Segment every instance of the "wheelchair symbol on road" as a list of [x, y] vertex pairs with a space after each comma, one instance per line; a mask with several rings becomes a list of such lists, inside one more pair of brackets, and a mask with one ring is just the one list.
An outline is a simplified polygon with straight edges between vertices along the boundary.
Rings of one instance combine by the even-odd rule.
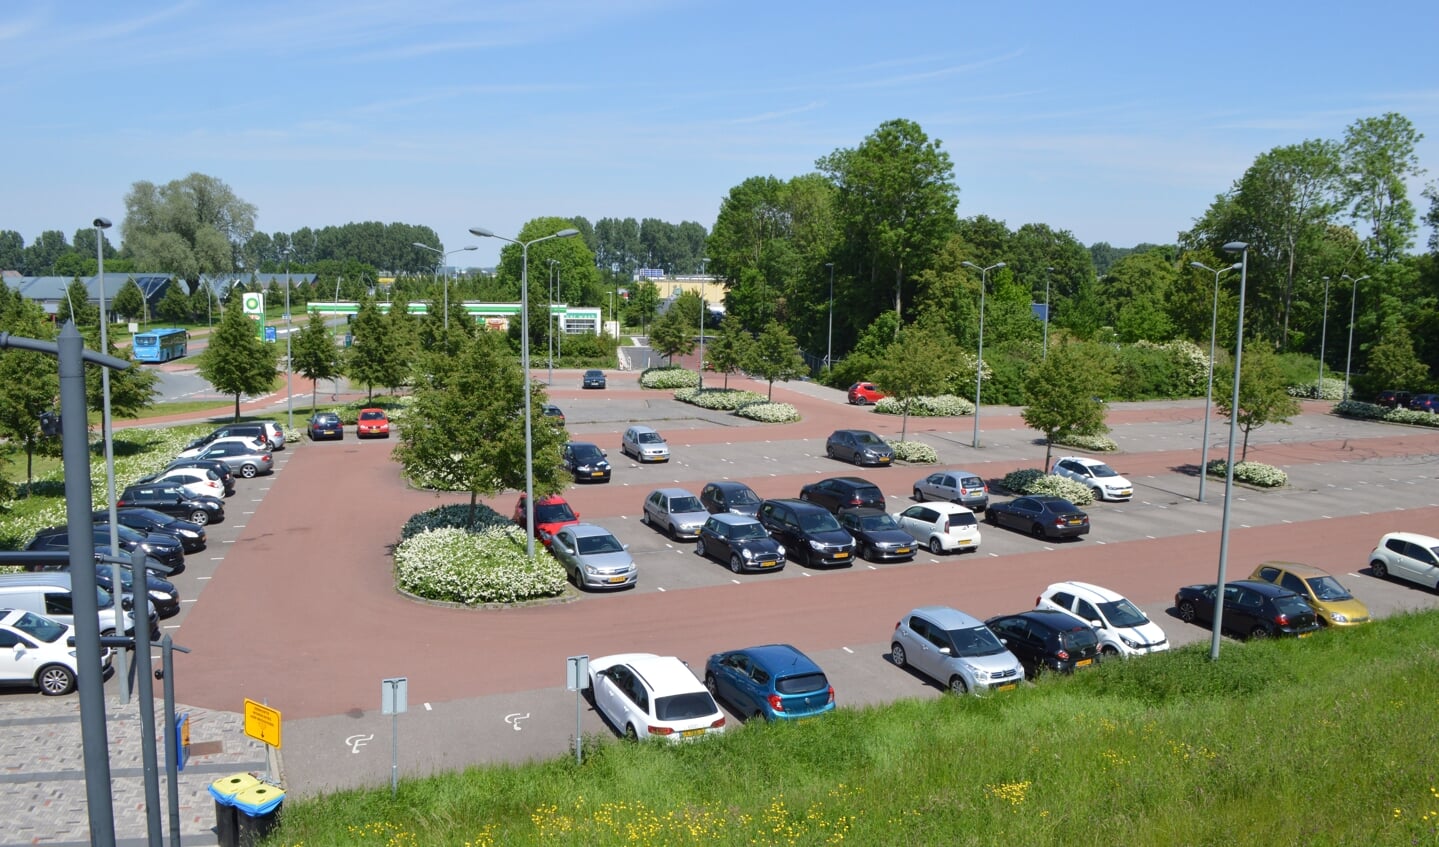
[[507, 724], [511, 724], [515, 731], [522, 731], [519, 721], [530, 718], [530, 713], [512, 713], [505, 716], [504, 720]]
[[374, 734], [362, 735], [351, 735], [345, 739], [345, 744], [351, 747], [352, 754], [358, 754], [360, 751], [360, 747], [373, 740]]

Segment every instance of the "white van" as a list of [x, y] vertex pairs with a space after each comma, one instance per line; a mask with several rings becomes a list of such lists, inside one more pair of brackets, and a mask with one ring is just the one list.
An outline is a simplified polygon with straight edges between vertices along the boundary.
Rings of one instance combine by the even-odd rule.
[[[41, 573], [0, 574], [0, 609], [9, 609], [30, 611], [68, 625], [74, 625], [71, 573], [62, 572], [39, 572]], [[128, 611], [117, 609], [110, 593], [97, 587], [97, 604], [99, 608], [99, 627], [102, 635], [117, 635], [117, 614], [121, 615], [126, 633], [132, 632], [135, 620]]]

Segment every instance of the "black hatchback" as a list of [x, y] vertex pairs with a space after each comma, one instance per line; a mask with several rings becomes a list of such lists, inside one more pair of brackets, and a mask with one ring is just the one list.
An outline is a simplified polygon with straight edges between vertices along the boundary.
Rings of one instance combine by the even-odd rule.
[[1010, 615], [995, 616], [985, 623], [1024, 666], [1027, 677], [1033, 678], [1043, 671], [1071, 673], [1078, 669], [1096, 666], [1100, 661], [1100, 641], [1093, 627], [1066, 612], [1052, 609], [1037, 609]]
[[583, 481], [606, 482], [610, 480], [612, 471], [605, 452], [595, 444], [587, 442], [568, 442], [563, 446], [561, 454], [563, 467], [571, 474], [577, 483]]
[[[121, 525], [142, 533], [157, 533], [175, 537], [186, 553], [193, 552], [204, 549], [207, 543], [207, 533], [204, 526], [149, 509], [128, 507], [116, 509], [117, 522]], [[109, 510], [95, 510], [92, 514], [92, 521], [96, 524], [108, 523], [109, 517]]]
[[992, 503], [985, 511], [986, 520], [992, 525], [1015, 529], [1042, 538], [1063, 538], [1079, 536], [1090, 532], [1090, 522], [1087, 514], [1067, 499], [1050, 495], [1022, 496], [1004, 503]]
[[785, 548], [771, 537], [762, 524], [755, 518], [739, 514], [722, 513], [711, 515], [699, 531], [695, 552], [701, 556], [711, 556], [720, 561], [726, 562], [734, 573], [767, 570], [782, 570], [785, 563]]
[[201, 525], [224, 520], [224, 502], [217, 497], [197, 497], [190, 494], [180, 485], [162, 483], [136, 484], [126, 487], [116, 501], [117, 507], [136, 507], [147, 508]]
[[[127, 554], [139, 548], [147, 557], [176, 573], [182, 571], [185, 565], [183, 549], [178, 539], [173, 536], [157, 533], [142, 533], [118, 524], [114, 529], [120, 551]], [[70, 534], [68, 527], [58, 526], [40, 530], [25, 549], [29, 551], [48, 551], [69, 550]], [[92, 524], [93, 545], [109, 548], [110, 530], [109, 524]]]
[[855, 539], [840, 526], [834, 515], [821, 506], [798, 499], [769, 499], [762, 502], [757, 517], [770, 535], [784, 547], [788, 557], [808, 565], [851, 565], [854, 559]]
[[[1289, 589], [1258, 580], [1241, 580], [1224, 583], [1222, 625], [1225, 630], [1252, 638], [1288, 635], [1303, 637], [1319, 629], [1320, 625], [1313, 609], [1303, 597]], [[1181, 587], [1175, 596], [1175, 607], [1181, 620], [1191, 623], [1212, 622], [1214, 618], [1216, 586], [1212, 583]]]
[[886, 504], [884, 495], [879, 487], [869, 481], [859, 477], [849, 476], [823, 479], [803, 486], [799, 494], [800, 498], [823, 506], [834, 513], [853, 508], [869, 508], [883, 510]]
[[711, 514], [732, 513], [753, 517], [757, 515], [761, 500], [749, 486], [741, 482], [731, 481], [716, 481], [706, 483], [700, 493], [700, 501]]

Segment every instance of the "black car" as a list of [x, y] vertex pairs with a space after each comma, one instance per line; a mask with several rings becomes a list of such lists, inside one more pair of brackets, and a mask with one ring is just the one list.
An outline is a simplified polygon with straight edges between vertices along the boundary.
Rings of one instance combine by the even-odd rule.
[[1392, 409], [1397, 408], [1408, 408], [1413, 396], [1411, 392], [1394, 390], [1384, 390], [1379, 393], [1375, 400], [1375, 404], [1381, 406]]
[[855, 543], [853, 537], [840, 526], [834, 515], [821, 506], [798, 499], [768, 499], [763, 501], [758, 512], [758, 519], [775, 540], [783, 545], [789, 558], [810, 565], [851, 565], [854, 559]]
[[[156, 533], [141, 533], [124, 526], [116, 525], [115, 533], [119, 548], [117, 555], [124, 556], [138, 549], [148, 557], [175, 573], [184, 570], [184, 554], [179, 540], [173, 536]], [[70, 534], [67, 526], [45, 528], [38, 532], [26, 548], [31, 551], [69, 550]], [[108, 553], [110, 541], [110, 524], [95, 524], [92, 528], [93, 543], [98, 551], [103, 546]]]
[[327, 439], [343, 440], [344, 434], [343, 424], [338, 415], [332, 412], [317, 412], [310, 417], [307, 426], [307, 434], [312, 441]]
[[734, 573], [741, 573], [745, 571], [782, 570], [785, 564], [785, 548], [771, 537], [762, 524], [757, 519], [747, 516], [727, 513], [711, 514], [699, 531], [695, 551], [700, 556], [711, 556], [720, 561], [727, 562]]
[[[178, 591], [172, 582], [152, 574], [147, 575], [147, 590], [150, 607], [159, 618], [171, 617], [179, 612], [180, 606]], [[120, 594], [123, 609], [134, 611], [134, 575], [131, 568], [120, 567], [121, 589]], [[113, 565], [101, 564], [96, 567], [96, 585], [113, 594]]]
[[986, 624], [1023, 665], [1028, 679], [1044, 671], [1071, 673], [1077, 669], [1096, 666], [1101, 659], [1101, 644], [1094, 628], [1068, 613], [1051, 609], [1037, 609], [1010, 615], [997, 616], [987, 620]]
[[1408, 408], [1415, 411], [1421, 411], [1428, 412], [1432, 414], [1439, 413], [1439, 394], [1428, 393], [1416, 395], [1409, 401]]
[[[130, 507], [116, 508], [116, 519], [119, 524], [141, 533], [157, 533], [176, 537], [185, 553], [189, 553], [204, 549], [207, 543], [207, 533], [204, 526], [155, 511], [150, 509]], [[94, 524], [109, 523], [109, 510], [97, 510], [92, 513], [92, 520]]]
[[799, 495], [800, 499], [816, 503], [835, 513], [852, 508], [864, 508], [883, 509], [885, 505], [885, 498], [882, 492], [875, 484], [858, 477], [839, 477], [825, 479], [802, 486]]
[[611, 467], [603, 450], [593, 443], [585, 442], [567, 442], [562, 448], [562, 463], [566, 470], [572, 474], [576, 482], [588, 481], [607, 482], [611, 479]]
[[235, 491], [235, 476], [227, 463], [218, 460], [193, 458], [191, 459], [176, 459], [167, 465], [166, 470], [181, 468], [187, 468], [200, 469], [212, 471], [218, 476], [224, 487], [224, 496], [232, 496]]
[[879, 509], [865, 508], [843, 510], [838, 516], [839, 525], [854, 537], [856, 544], [856, 556], [871, 561], [900, 561], [912, 559], [920, 547], [915, 538], [901, 528], [889, 514]]
[[878, 435], [866, 430], [837, 430], [828, 437], [826, 444], [826, 454], [829, 458], [847, 461], [857, 465], [889, 466], [892, 462], [894, 457], [893, 449]]
[[218, 498], [193, 496], [179, 485], [162, 483], [137, 484], [126, 487], [116, 501], [117, 507], [138, 507], [151, 509], [202, 525], [224, 520], [224, 502]]
[[587, 389], [602, 389], [606, 388], [606, 378], [604, 372], [598, 369], [589, 369], [584, 372], [582, 379], [582, 388]]
[[[1288, 589], [1259, 580], [1242, 580], [1225, 583], [1222, 629], [1252, 638], [1286, 635], [1304, 636], [1320, 628], [1320, 624], [1311, 606], [1302, 596]], [[1186, 622], [1213, 622], [1216, 587], [1213, 583], [1182, 587], [1176, 594], [1175, 605], [1179, 617]]]
[[743, 483], [731, 481], [716, 481], [705, 484], [699, 496], [703, 505], [711, 514], [732, 513], [753, 517], [757, 515], [761, 500], [751, 488]]
[[1046, 495], [1023, 496], [1004, 503], [993, 503], [985, 511], [986, 520], [992, 525], [1006, 527], [1044, 538], [1069, 538], [1086, 534], [1091, 530], [1088, 515], [1067, 499]]

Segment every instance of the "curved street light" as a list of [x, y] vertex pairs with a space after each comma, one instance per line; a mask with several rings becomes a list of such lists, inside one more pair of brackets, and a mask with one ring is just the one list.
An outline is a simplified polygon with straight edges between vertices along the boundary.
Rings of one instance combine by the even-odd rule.
[[1321, 346], [1319, 360], [1318, 380], [1316, 384], [1316, 399], [1323, 399], [1322, 392], [1322, 384], [1324, 369], [1324, 359], [1327, 336], [1327, 310], [1329, 295], [1330, 276], [1323, 276], [1324, 292], [1323, 315], [1321, 325]]
[[828, 323], [827, 350], [825, 360], [826, 369], [832, 369], [833, 304], [834, 306], [834, 262], [824, 264], [829, 270], [829, 298]]
[[555, 343], [554, 334], [556, 319], [555, 311], [556, 295], [555, 289], [556, 273], [556, 266], [561, 263], [557, 260], [552, 258], [547, 260], [549, 275], [548, 283], [549, 305], [547, 312], [547, 331], [546, 329], [548, 353], [547, 363], [548, 367], [547, 385], [553, 386], [553, 363], [555, 352]]
[[974, 428], [972, 446], [977, 449], [980, 445], [979, 437], [980, 425], [980, 406], [983, 359], [984, 308], [987, 285], [987, 273], [992, 270], [1007, 267], [1003, 261], [987, 267], [981, 267], [972, 262], [964, 261], [960, 265], [967, 267], [980, 270], [982, 275], [979, 320], [978, 352], [976, 366], [976, 386], [974, 406]]
[[[446, 252], [441, 249], [417, 242], [413, 242], [411, 246], [436, 253], [441, 257], [437, 264], [435, 274], [435, 281], [438, 281], [438, 275], [441, 265], [445, 264], [444, 260], [455, 253], [478, 250], [478, 246], [472, 245]], [[448, 331], [448, 274], [444, 286], [444, 327]]]
[[1241, 265], [1237, 263], [1216, 270], [1196, 261], [1190, 263], [1191, 267], [1204, 270], [1214, 274], [1214, 289], [1206, 397], [1206, 402], [1203, 425], [1202, 448], [1198, 502], [1203, 503], [1205, 499], [1205, 484], [1207, 473], [1207, 461], [1209, 445], [1209, 425], [1211, 412], [1215, 354], [1215, 341], [1217, 329], [1217, 312], [1220, 275], [1226, 272], [1240, 269]]
[[1346, 357], [1345, 377], [1343, 391], [1343, 401], [1347, 402], [1350, 398], [1349, 384], [1350, 380], [1350, 367], [1352, 359], [1352, 347], [1355, 318], [1355, 306], [1357, 299], [1357, 283], [1371, 278], [1366, 274], [1356, 279], [1346, 274], [1341, 275], [1341, 279], [1348, 280], [1352, 282], [1351, 293], [1351, 306]]
[[1226, 253], [1241, 252], [1240, 266], [1241, 274], [1237, 320], [1237, 333], [1230, 414], [1230, 426], [1227, 450], [1224, 505], [1222, 515], [1220, 548], [1211, 640], [1210, 659], [1218, 660], [1221, 638], [1227, 559], [1228, 552], [1234, 470], [1234, 456], [1239, 410], [1245, 293], [1247, 278], [1247, 242], [1227, 242], [1222, 248]]
[[1051, 276], [1055, 269], [1052, 267], [1046, 267], [1045, 305], [1043, 331], [1043, 342], [1042, 361], [1047, 360], [1048, 340], [1048, 331], [1050, 312], [1050, 286]]
[[578, 229], [568, 228], [546, 236], [526, 241], [498, 235], [487, 229], [473, 226], [468, 232], [479, 237], [490, 237], [521, 246], [522, 250], [522, 284], [521, 288], [522, 326], [521, 364], [524, 383], [524, 398], [526, 491], [525, 510], [527, 545], [527, 558], [534, 559], [534, 513], [532, 421], [532, 394], [529, 372], [528, 297], [527, 267], [528, 263], [528, 250], [531, 245], [551, 239], [571, 237], [579, 234]]

